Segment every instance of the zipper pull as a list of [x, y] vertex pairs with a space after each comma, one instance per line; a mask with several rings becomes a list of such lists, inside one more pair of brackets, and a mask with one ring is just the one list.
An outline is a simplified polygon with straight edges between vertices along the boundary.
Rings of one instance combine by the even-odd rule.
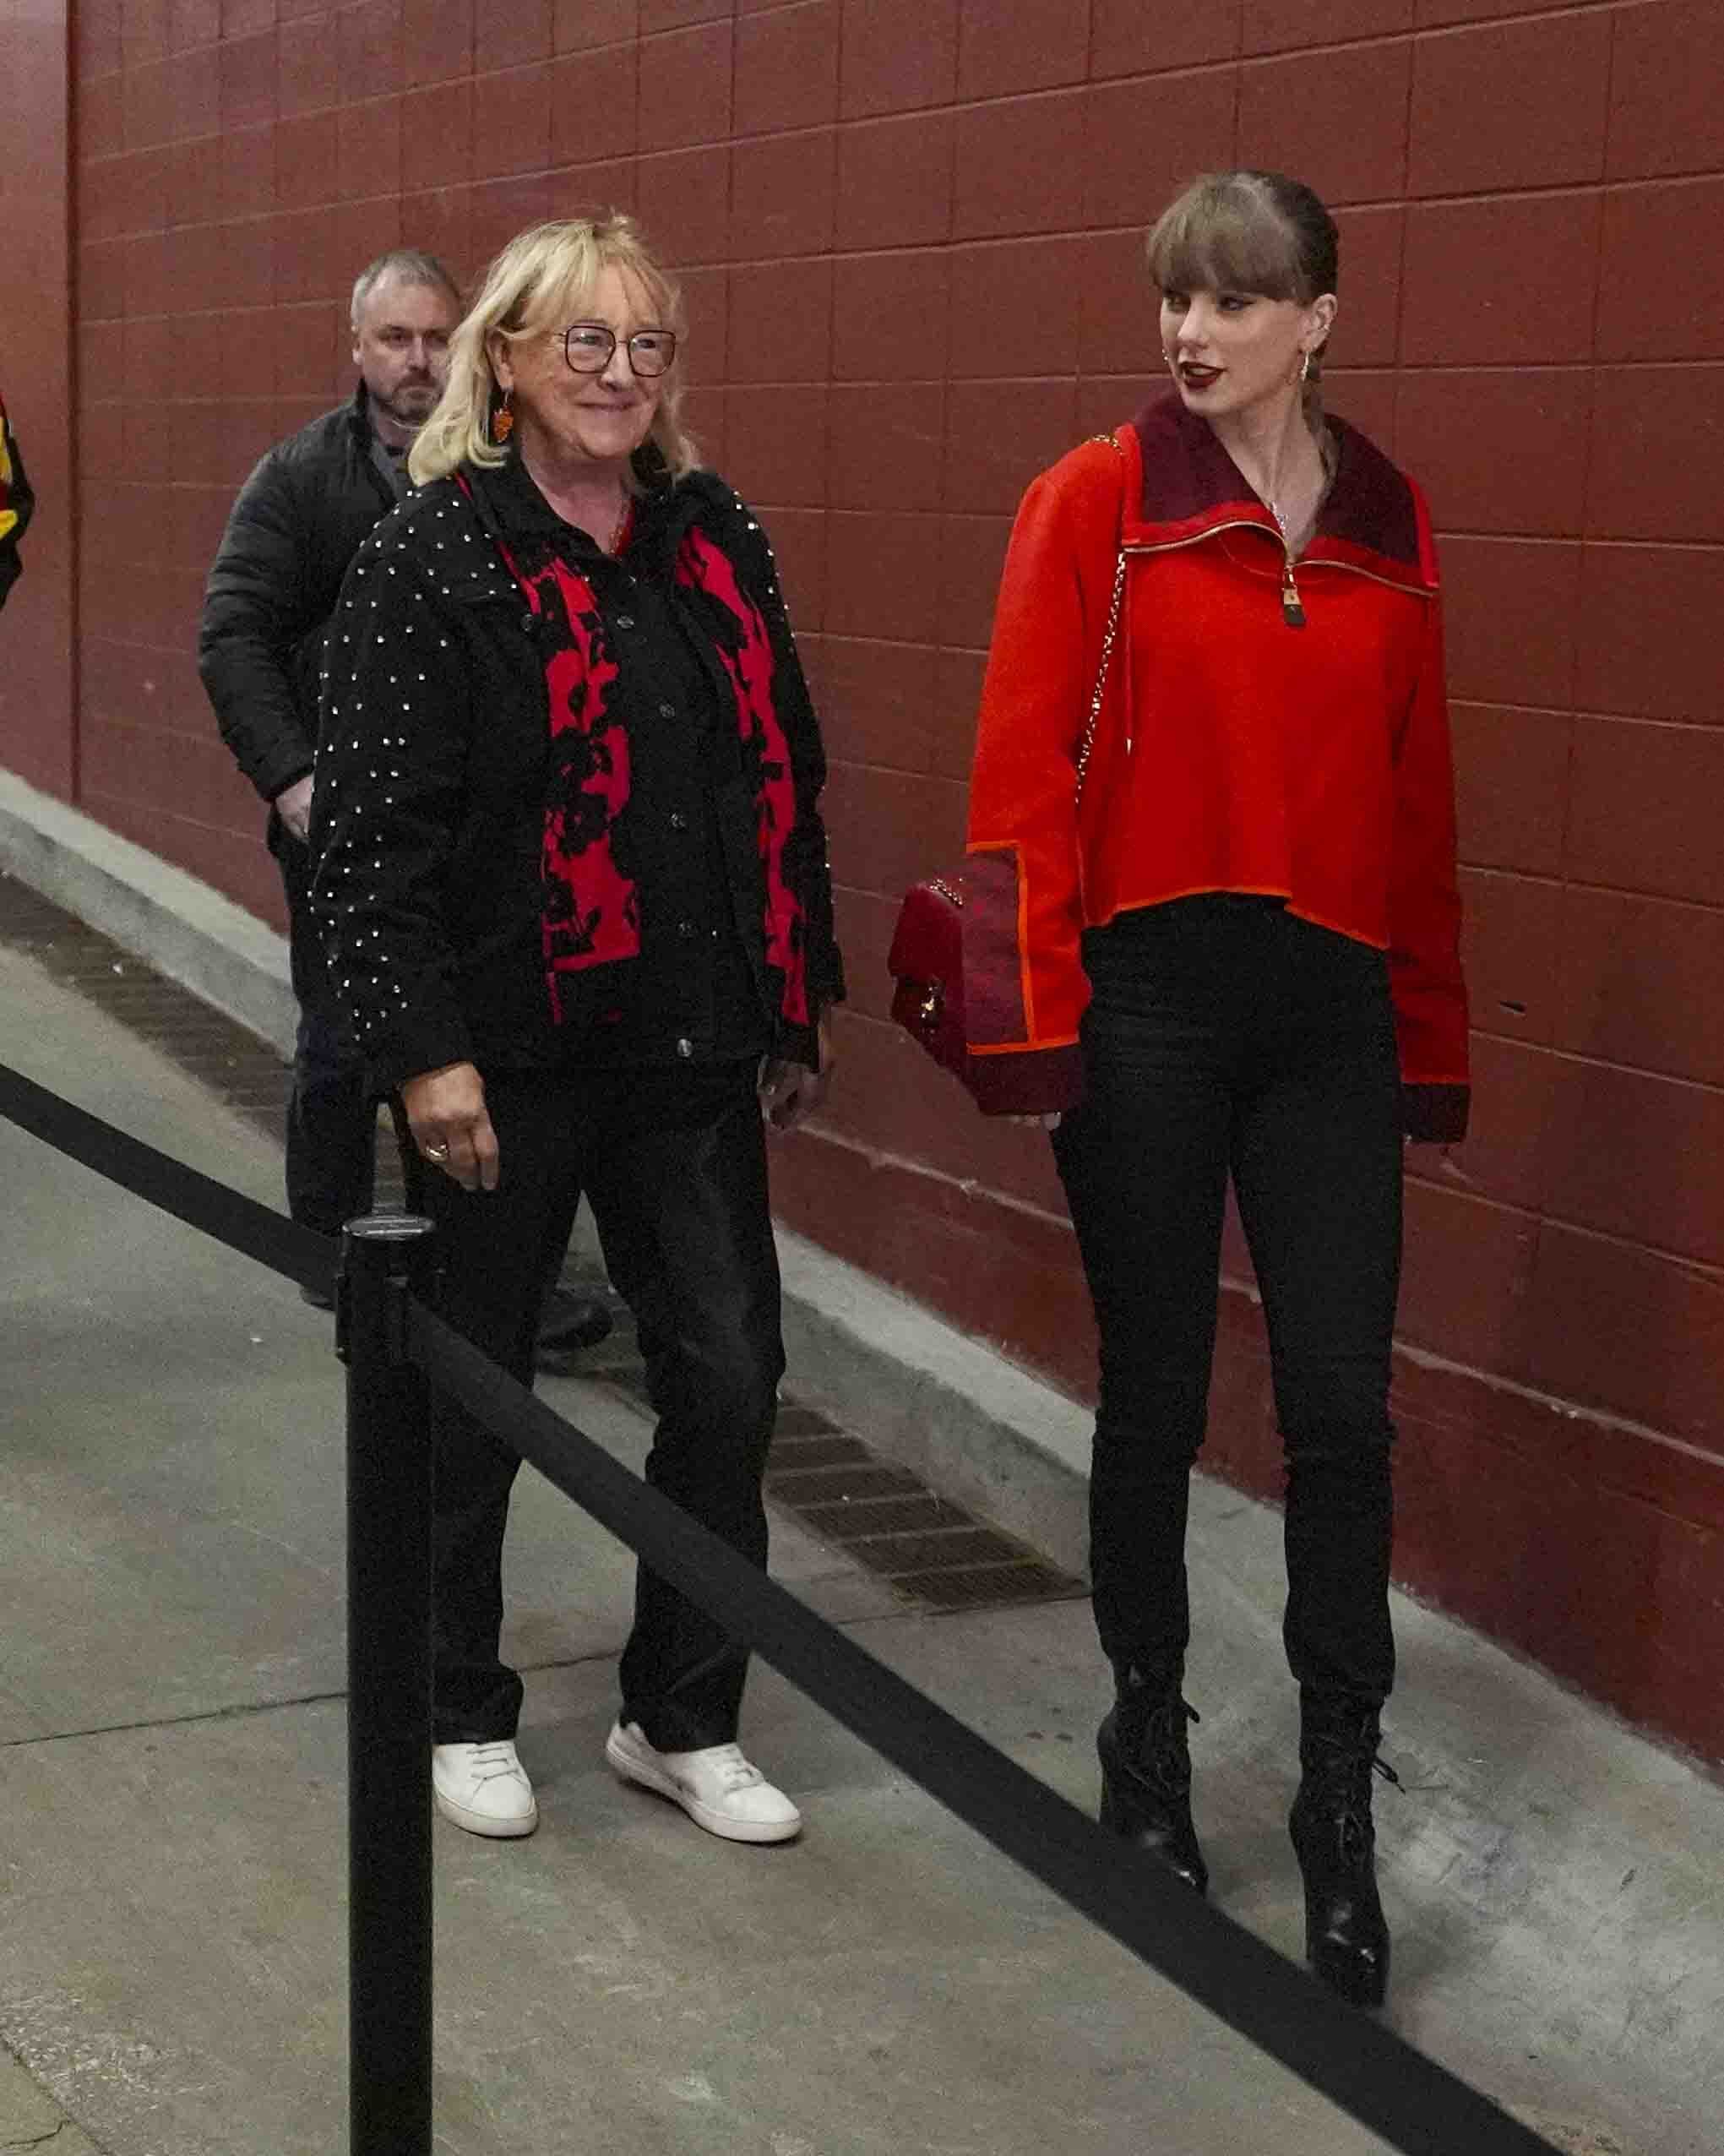
[[1284, 574], [1281, 596], [1285, 623], [1291, 628], [1304, 628], [1307, 618], [1294, 576], [1292, 557], [1289, 553], [1284, 558]]

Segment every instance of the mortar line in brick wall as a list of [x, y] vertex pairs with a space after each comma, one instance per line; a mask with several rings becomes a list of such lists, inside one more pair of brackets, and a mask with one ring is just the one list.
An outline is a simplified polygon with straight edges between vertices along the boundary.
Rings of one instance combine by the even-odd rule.
[[[1493, 710], [1509, 714], [1564, 718], [1577, 716], [1566, 706], [1531, 705], [1506, 698], [1493, 698], [1473, 695], [1461, 696], [1451, 694], [1449, 700], [1451, 710], [1461, 708], [1475, 710]], [[1592, 716], [1613, 716], [1609, 713]]]
[[[1584, 544], [1607, 543], [1629, 543], [1585, 538], [1579, 531], [1557, 535], [1454, 527], [1439, 525], [1435, 527], [1437, 538], [1444, 542], [1460, 541], [1527, 547], [1578, 549]], [[1637, 542], [1656, 547], [1683, 542], [1653, 540]]]
[[209, 732], [149, 717], [105, 716], [95, 722], [102, 727], [122, 729], [199, 749], [220, 748], [224, 754], [228, 754], [213, 725]]
[[1534, 11], [1507, 16], [1460, 18], [1451, 23], [1422, 24], [1410, 35], [1429, 41], [1525, 23], [1537, 23], [1588, 14], [1620, 13], [1623, 0], [1546, 0], [1545, 5]]
[[[872, 1145], [830, 1128], [808, 1125], [800, 1133], [804, 1138], [833, 1146], [864, 1159], [871, 1168], [889, 1168], [901, 1171], [959, 1191], [966, 1196], [978, 1197], [1042, 1224], [1050, 1225], [1069, 1234], [1072, 1233], [1069, 1218], [971, 1178], [960, 1177], [918, 1159]], [[864, 1023], [879, 1023], [862, 1018], [862, 1014], [849, 1014]]]
[[[133, 653], [152, 654], [164, 658], [182, 659], [195, 656], [193, 643], [164, 645], [140, 639], [107, 637], [90, 640], [107, 644], [116, 650]], [[203, 575], [204, 570], [193, 565], [184, 569], [182, 574]], [[188, 622], [188, 633], [196, 624]]]
[[1350, 373], [1359, 375], [1388, 373], [1420, 377], [1493, 374], [1523, 376], [1546, 373], [1596, 374], [1645, 370], [1652, 364], [1662, 370], [1724, 371], [1724, 357], [1661, 359], [1657, 361], [1542, 360], [1494, 363], [1473, 361], [1440, 362], [1400, 362], [1393, 367], [1360, 367], [1331, 369], [1331, 379]]
[[[1589, 382], [1586, 432], [1582, 450], [1580, 498], [1583, 530], [1591, 525], [1592, 508], [1591, 482], [1595, 466], [1595, 449], [1600, 412], [1598, 357], [1604, 288], [1604, 205], [1602, 193], [1594, 210], [1594, 283], [1591, 356], [1594, 364]], [[1575, 777], [1579, 760], [1578, 727], [1569, 727], [1564, 764], [1564, 784], [1559, 841], [1559, 859], [1569, 859], [1575, 806]], [[1612, 15], [1607, 63], [1604, 139], [1600, 146], [1601, 166], [1607, 166], [1619, 22], [1614, 11]], [[1575, 635], [1570, 652], [1570, 705], [1580, 703], [1582, 682], [1582, 639]], [[1585, 575], [1585, 541], [1583, 536], [1580, 574]]]
[[[1640, 1257], [1651, 1257], [1674, 1266], [1705, 1284], [1724, 1289], [1724, 1266], [1710, 1263], [1640, 1238], [1600, 1228], [1550, 1212], [1526, 1213], [1525, 1217], [1536, 1222], [1539, 1228], [1556, 1228], [1576, 1237]], [[1524, 1209], [1491, 1200], [1482, 1201], [1498, 1203], [1500, 1210], [1521, 1213]]]
[[1724, 1095], [1724, 1082], [1696, 1080], [1652, 1066], [1628, 1064], [1616, 1059], [1569, 1048], [1525, 1036], [1499, 1032], [1475, 1020], [1468, 1027], [1471, 1037], [1501, 1045], [1531, 1050], [1564, 1062], [1594, 1067], [1625, 1075], [1651, 1077], [1707, 1095]]
[[[158, 807], [144, 808], [134, 796], [117, 796], [104, 792], [93, 791], [84, 796], [79, 804], [101, 820], [101, 803], [132, 818], [147, 814], [152, 824], [171, 823], [186, 825], [189, 829], [229, 839], [240, 838], [256, 841], [258, 836], [254, 827], [242, 829], [231, 825], [209, 823], [185, 813], [182, 809]], [[172, 867], [172, 857], [163, 852], [160, 857]]]
[[[824, 643], [875, 646], [933, 653], [949, 648], [939, 639], [901, 639], [878, 635], [827, 630], [821, 633]], [[840, 514], [875, 514], [872, 512], [841, 512]]]
[[830, 770], [914, 780], [922, 786], [948, 786], [961, 790], [968, 784], [965, 779], [947, 776], [923, 767], [902, 766], [856, 760], [828, 749]]
[[1591, 721], [1661, 728], [1702, 735], [1717, 735], [1721, 730], [1721, 721], [1614, 711], [1607, 709], [1576, 707], [1571, 711], [1558, 711], [1555, 716], [1569, 716]]
[[[1724, 915], [1724, 906], [1709, 901], [1685, 899], [1653, 891], [1566, 876], [1549, 880], [1561, 888], [1682, 907], [1691, 912], [1709, 916]], [[1547, 880], [1528, 877], [1525, 881]]]
[[1530, 1208], [1478, 1190], [1459, 1189], [1453, 1182], [1438, 1181], [1410, 1164], [1408, 1172], [1415, 1183], [1463, 1203], [1480, 1206], [1527, 1222], [1534, 1232], [1535, 1250], [1531, 1270], [1536, 1271], [1542, 1237], [1547, 1230], [1556, 1230], [1602, 1244], [1640, 1258], [1650, 1257], [1678, 1268], [1706, 1283], [1724, 1288], [1724, 1268], [1644, 1238], [1603, 1230], [1552, 1210]]
[[[1710, 1467], [1721, 1465], [1719, 1453], [1673, 1433], [1596, 1406], [1574, 1402], [1476, 1365], [1463, 1364], [1396, 1337], [1393, 1352], [1422, 1369], [1462, 1379], [1547, 1409], [1567, 1421], [1581, 1423], [1671, 1450]], [[1259, 1299], [1248, 1286], [1228, 1281], [1255, 1300]]]
[[1685, 538], [1650, 539], [1638, 537], [1593, 536], [1587, 538], [1586, 544], [1592, 548], [1606, 548], [1624, 551], [1673, 552], [1712, 555], [1724, 553], [1724, 542], [1705, 541]]
[[1236, 57], [1229, 63], [1232, 68], [1232, 109], [1229, 162], [1236, 167], [1239, 162], [1239, 141], [1243, 91], [1243, 64], [1239, 54], [1243, 47], [1245, 0], [1237, 0], [1235, 28]]
[[[1639, 192], [1718, 182], [1724, 172], [1713, 167], [1645, 177], [1553, 183], [1542, 187], [1335, 200], [1329, 206], [1343, 215], [1495, 204], [1585, 195]], [[1147, 220], [1105, 224], [1027, 227], [1009, 231], [956, 235], [893, 247], [829, 248], [806, 253], [757, 258], [681, 266], [759, 267], [823, 260], [842, 262], [887, 254], [930, 253], [953, 248], [998, 248], [1036, 242], [1073, 241], [1139, 233], [1146, 228]], [[454, 182], [448, 188], [416, 188], [360, 199], [340, 198], [292, 209], [273, 205], [269, 210], [135, 228], [84, 244], [111, 247], [128, 239], [160, 233], [210, 230], [264, 224], [278, 216], [310, 215], [320, 210], [355, 209], [367, 202], [411, 201], [418, 196], [528, 180], [557, 180], [585, 169], [584, 162], [565, 162], [541, 168]], [[646, 155], [676, 156], [699, 150], [730, 147], [733, 138]], [[796, 133], [824, 133], [835, 130], [823, 128], [759, 139], [792, 139]], [[254, 308], [204, 312], [257, 312]], [[840, 122], [836, 131], [857, 123]]]
[[1242, 48], [1237, 58], [1241, 67], [1264, 67], [1276, 63], [1399, 44], [1414, 46], [1481, 34], [1506, 27], [1618, 11], [1623, 0], [1547, 0], [1537, 11], [1503, 17], [1469, 17], [1445, 24], [1421, 24], [1417, 26], [1248, 52]]

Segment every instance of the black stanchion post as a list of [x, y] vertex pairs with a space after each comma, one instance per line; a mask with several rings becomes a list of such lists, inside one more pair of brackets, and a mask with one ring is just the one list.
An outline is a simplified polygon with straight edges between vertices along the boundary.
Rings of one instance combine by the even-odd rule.
[[433, 1224], [415, 1215], [375, 1213], [351, 1222], [344, 1233], [337, 1344], [347, 1367], [350, 2156], [429, 2156], [432, 2147], [432, 1477], [428, 1380], [404, 1352], [405, 1298], [430, 1293]]

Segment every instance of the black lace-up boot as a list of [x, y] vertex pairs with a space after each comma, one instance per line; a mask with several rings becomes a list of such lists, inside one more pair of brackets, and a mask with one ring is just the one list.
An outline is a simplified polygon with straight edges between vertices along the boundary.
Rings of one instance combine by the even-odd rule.
[[1158, 1676], [1132, 1668], [1122, 1677], [1115, 1705], [1101, 1724], [1096, 1744], [1103, 1776], [1100, 1818], [1102, 1827], [1152, 1855], [1201, 1896], [1207, 1892], [1208, 1872], [1193, 1823], [1189, 1797], [1192, 1772], [1186, 1725], [1200, 1718], [1183, 1698], [1181, 1670]]
[[1399, 1787], [1398, 1776], [1376, 1756], [1380, 1736], [1379, 1710], [1355, 1697], [1307, 1694], [1302, 1696], [1301, 1784], [1289, 1817], [1290, 1832], [1303, 1873], [1306, 1903], [1308, 1957], [1325, 1984], [1357, 2006], [1379, 2006], [1386, 1993], [1391, 1946], [1375, 1880], [1373, 1772]]

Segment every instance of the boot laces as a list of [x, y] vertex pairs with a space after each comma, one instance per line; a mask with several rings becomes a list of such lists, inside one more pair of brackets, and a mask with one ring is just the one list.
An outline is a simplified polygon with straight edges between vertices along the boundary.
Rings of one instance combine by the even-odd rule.
[[1373, 1773], [1398, 1789], [1403, 1787], [1396, 1771], [1378, 1753], [1376, 1732], [1369, 1729], [1348, 1735], [1324, 1734], [1313, 1741], [1307, 1771], [1315, 1788], [1317, 1807], [1331, 1820], [1342, 1853], [1355, 1861], [1363, 1857], [1375, 1843], [1372, 1813], [1372, 1783]]
[[1177, 1690], [1170, 1690], [1145, 1707], [1140, 1734], [1128, 1750], [1126, 1762], [1130, 1772], [1146, 1783], [1165, 1792], [1179, 1793], [1189, 1785], [1190, 1765], [1185, 1739], [1187, 1724], [1200, 1723], [1201, 1716]]

